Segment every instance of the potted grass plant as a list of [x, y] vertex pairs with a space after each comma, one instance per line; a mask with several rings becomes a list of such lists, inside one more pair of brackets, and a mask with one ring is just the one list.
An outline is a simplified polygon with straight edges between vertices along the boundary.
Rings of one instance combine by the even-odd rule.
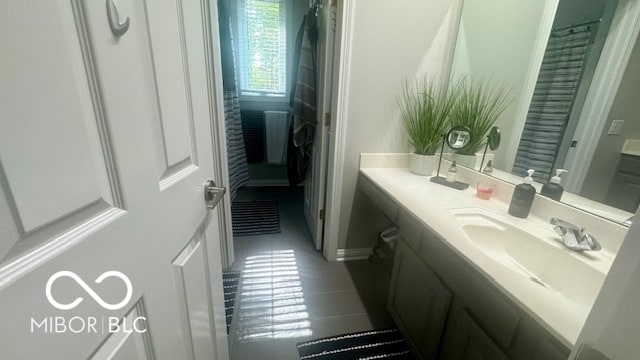
[[400, 111], [400, 116], [403, 122], [410, 144], [414, 150], [409, 159], [409, 170], [415, 174], [428, 176], [432, 175], [436, 165], [436, 153], [439, 149], [442, 137], [449, 127], [449, 115], [455, 104], [455, 100], [447, 86], [437, 82], [434, 78], [426, 77], [412, 81], [404, 80], [401, 95], [398, 99], [398, 104]]
[[504, 86], [494, 86], [487, 80], [474, 80], [468, 77], [463, 77], [457, 82], [456, 95], [456, 102], [451, 111], [450, 117], [452, 126], [461, 125], [465, 126], [470, 129], [472, 136], [471, 142], [467, 148], [457, 151], [455, 156], [457, 163], [471, 168], [475, 168], [478, 161], [478, 157], [477, 153], [481, 151], [485, 145], [489, 131], [495, 124], [499, 116], [504, 112], [510, 101], [510, 95]]

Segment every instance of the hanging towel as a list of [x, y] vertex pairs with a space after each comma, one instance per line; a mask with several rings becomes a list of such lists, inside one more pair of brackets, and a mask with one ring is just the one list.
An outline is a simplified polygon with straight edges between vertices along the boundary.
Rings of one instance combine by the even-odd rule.
[[282, 111], [265, 111], [264, 115], [266, 134], [267, 163], [274, 165], [282, 165], [286, 163], [287, 137], [290, 124], [290, 117], [288, 112]]
[[293, 145], [289, 150], [294, 153], [288, 155], [290, 159], [295, 160], [295, 164], [288, 162], [288, 178], [292, 186], [303, 181], [310, 162], [315, 128], [317, 123], [316, 104], [316, 49], [318, 38], [317, 20], [314, 9], [310, 9], [303, 22], [305, 27], [299, 51], [299, 60], [297, 65], [297, 72], [292, 114], [292, 141]]

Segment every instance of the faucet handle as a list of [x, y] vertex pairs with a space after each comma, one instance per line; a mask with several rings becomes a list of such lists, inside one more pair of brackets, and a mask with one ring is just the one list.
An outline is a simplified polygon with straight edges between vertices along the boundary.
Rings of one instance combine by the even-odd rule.
[[602, 248], [595, 238], [587, 232], [585, 227], [579, 227], [573, 224], [558, 218], [552, 217], [549, 222], [554, 226], [553, 230], [562, 238], [562, 243], [567, 247], [573, 250], [578, 251], [591, 250], [596, 251]]
[[[558, 227], [564, 228], [566, 230], [580, 231], [579, 227], [567, 221], [555, 217], [551, 217], [553, 218], [550, 218], [550, 223], [555, 226]], [[564, 234], [560, 234], [558, 235], [562, 235]]]
[[595, 237], [586, 232], [586, 228], [581, 228], [580, 233], [579, 243], [582, 244], [586, 244], [590, 250], [594, 251], [598, 251], [602, 249], [600, 244], [598, 242]]
[[567, 229], [564, 227], [559, 225], [555, 225], [553, 228], [557, 235], [562, 236], [563, 236], [567, 234]]

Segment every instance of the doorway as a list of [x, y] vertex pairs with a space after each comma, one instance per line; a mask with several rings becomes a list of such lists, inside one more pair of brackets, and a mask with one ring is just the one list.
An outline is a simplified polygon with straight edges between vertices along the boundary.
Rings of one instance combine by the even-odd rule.
[[[333, 50], [335, 34], [336, 8], [320, 1], [294, 0], [290, 1], [228, 0], [218, 2], [218, 21], [221, 43], [225, 106], [225, 129], [232, 221], [237, 233], [242, 226], [237, 218], [247, 212], [267, 216], [271, 202], [276, 201], [277, 207], [291, 202], [273, 199], [273, 194], [300, 194], [300, 205], [315, 248], [321, 251], [324, 222], [324, 210], [328, 149], [328, 115], [331, 104], [331, 85], [333, 81]], [[250, 220], [254, 232], [263, 225], [266, 232], [277, 231], [272, 218], [263, 222]], [[233, 238], [229, 235], [224, 253], [227, 259], [226, 267], [233, 265]], [[267, 47], [260, 45], [269, 41], [257, 39], [264, 34], [273, 46]], [[254, 206], [255, 211], [240, 208]], [[270, 194], [262, 200], [259, 194]]]

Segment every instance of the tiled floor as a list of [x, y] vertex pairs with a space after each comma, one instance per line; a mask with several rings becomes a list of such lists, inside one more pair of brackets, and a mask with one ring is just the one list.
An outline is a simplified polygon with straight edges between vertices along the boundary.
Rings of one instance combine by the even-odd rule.
[[232, 269], [243, 271], [240, 295], [231, 331], [231, 358], [235, 360], [276, 360], [298, 359], [296, 343], [322, 337], [377, 328], [393, 326], [393, 322], [387, 312], [385, 306], [389, 275], [380, 261], [327, 262], [314, 248], [303, 215], [303, 188], [242, 188], [238, 195], [239, 199], [276, 199], [280, 200], [281, 234], [238, 237], [234, 240], [236, 260]]

